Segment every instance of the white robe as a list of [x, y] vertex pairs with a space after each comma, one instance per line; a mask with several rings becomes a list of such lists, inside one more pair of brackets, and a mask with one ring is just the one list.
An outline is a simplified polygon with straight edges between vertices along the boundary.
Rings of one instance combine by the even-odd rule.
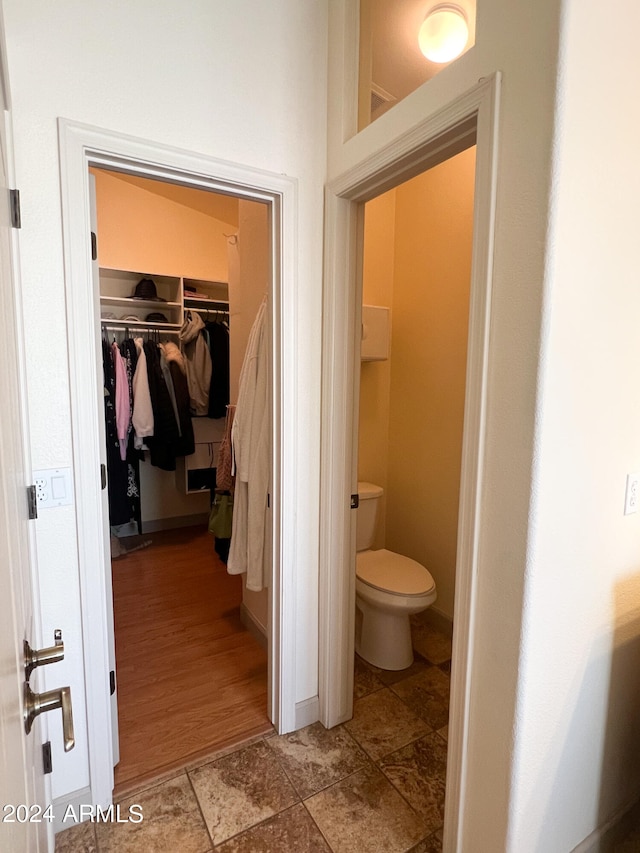
[[227, 565], [229, 574], [246, 573], [246, 588], [258, 592], [267, 585], [264, 567], [267, 501], [270, 473], [270, 442], [269, 438], [270, 420], [268, 371], [269, 357], [266, 322], [266, 297], [259, 309], [251, 331], [240, 376], [238, 398], [232, 430], [232, 442], [235, 471], [235, 486], [231, 542]]
[[132, 381], [133, 401], [132, 423], [134, 430], [134, 445], [136, 449], [147, 449], [143, 439], [154, 435], [154, 419], [148, 380], [146, 357], [143, 346], [143, 339], [139, 337], [134, 340], [138, 356], [137, 364]]

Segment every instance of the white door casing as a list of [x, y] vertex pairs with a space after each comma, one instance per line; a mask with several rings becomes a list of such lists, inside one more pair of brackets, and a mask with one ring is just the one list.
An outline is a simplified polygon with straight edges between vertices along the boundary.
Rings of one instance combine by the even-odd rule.
[[445, 815], [445, 849], [458, 852], [465, 797], [466, 760], [468, 752], [478, 542], [480, 529], [489, 339], [497, 167], [497, 141], [500, 74], [483, 79], [467, 93], [331, 182], [326, 194], [325, 265], [323, 359], [320, 533], [320, 595], [319, 680], [320, 720], [329, 728], [351, 717], [353, 705], [353, 671], [355, 608], [355, 517], [349, 508], [349, 495], [357, 491], [357, 412], [361, 315], [361, 283], [358, 272], [363, 240], [361, 222], [362, 204], [476, 143], [477, 147], [467, 365], [457, 550], [453, 650]]
[[273, 270], [271, 302], [273, 384], [271, 527], [273, 550], [273, 576], [270, 590], [269, 673], [269, 706], [276, 729], [283, 734], [296, 728], [295, 685], [295, 591], [297, 486], [296, 477], [298, 402], [295, 358], [283, 357], [284, 342], [294, 343], [297, 311], [297, 183], [293, 179], [61, 119], [59, 129], [67, 323], [74, 333], [69, 336], [70, 386], [80, 583], [83, 617], [83, 639], [91, 797], [94, 804], [105, 806], [111, 802], [113, 783], [113, 758], [111, 744], [103, 735], [111, 726], [109, 679], [109, 610], [112, 606], [107, 575], [110, 571], [104, 546], [104, 523], [99, 464], [103, 455], [100, 438], [102, 376], [98, 337], [99, 305], [96, 290], [85, 285], [91, 279], [89, 166], [112, 169], [265, 202], [270, 205]]
[[[50, 803], [50, 786], [43, 773], [41, 746], [46, 736], [46, 721], [38, 717], [29, 735], [25, 734], [22, 710], [25, 675], [23, 641], [27, 640], [34, 649], [40, 645], [39, 615], [34, 588], [36, 575], [27, 509], [28, 455], [26, 444], [26, 395], [24, 391], [24, 366], [21, 312], [13, 261], [17, 256], [9, 209], [7, 150], [10, 142], [10, 113], [4, 112], [5, 123], [0, 132], [0, 333], [5, 349], [0, 377], [1, 422], [0, 433], [0, 849], [28, 853], [53, 849], [53, 828], [47, 808]], [[30, 686], [37, 693], [40, 675], [37, 669], [30, 677]], [[0, 83], [4, 107], [6, 101], [4, 86]]]
[[[112, 759], [114, 767], [119, 763], [120, 757], [118, 719], [117, 690], [115, 646], [115, 628], [113, 607], [107, 608], [106, 621], [109, 682], [111, 686], [111, 679], [110, 672], [114, 673], [114, 691], [110, 698], [111, 736]], [[94, 293], [99, 292], [99, 265], [97, 257], [97, 250], [93, 258], [93, 235], [97, 235], [97, 212], [96, 183], [94, 175], [89, 174], [90, 210], [90, 227], [92, 234], [92, 277]], [[109, 568], [111, 559], [108, 492], [107, 488], [102, 488], [102, 514], [103, 528], [102, 541], [104, 553], [104, 565]], [[98, 423], [99, 431], [99, 441], [101, 450], [100, 461], [103, 472], [107, 472], [106, 429], [104, 419], [99, 419]], [[112, 601], [113, 596], [111, 571], [105, 571], [105, 591], [108, 601]]]

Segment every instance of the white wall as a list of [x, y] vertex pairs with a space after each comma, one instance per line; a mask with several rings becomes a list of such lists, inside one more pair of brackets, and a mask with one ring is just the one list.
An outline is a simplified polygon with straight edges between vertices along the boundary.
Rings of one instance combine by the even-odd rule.
[[[17, 183], [21, 191], [23, 226], [20, 236], [22, 286], [27, 342], [27, 367], [33, 468], [72, 466], [69, 403], [69, 370], [66, 341], [74, 330], [66, 328], [56, 118], [62, 117], [297, 178], [298, 184], [298, 252], [300, 277], [297, 357], [302, 428], [297, 478], [300, 490], [300, 524], [297, 533], [298, 550], [296, 699], [301, 702], [317, 693], [317, 512], [319, 376], [323, 185], [326, 159], [326, 9], [324, 0], [278, 0], [264, 5], [246, 0], [191, 0], [181, 3], [165, 0], [102, 3], [97, 0], [62, 0], [54, 5], [45, 0], [3, 0], [15, 137]], [[88, 785], [79, 591], [74, 507], [44, 511], [37, 523], [38, 561], [42, 577], [43, 635], [50, 637], [55, 626], [64, 629], [66, 658], [49, 677], [51, 686], [71, 683], [76, 723], [76, 749], [63, 754], [58, 720], [51, 720], [54, 755], [53, 791], [55, 798]]]
[[[625, 81], [637, 80], [640, 70], [636, 36], [640, 25], [640, 11], [635, 3], [622, 3], [611, 26], [602, 27], [601, 7], [592, 0], [566, 6], [549, 227], [538, 439], [536, 448], [523, 651], [517, 719], [513, 843], [518, 850], [567, 851], [640, 795], [640, 557], [640, 515], [623, 515], [626, 473], [640, 470], [640, 353], [637, 230], [640, 219], [640, 165], [634, 137], [640, 126], [640, 105]], [[593, 56], [607, 57], [597, 68]]]
[[[343, 121], [345, 88], [343, 24], [351, 2], [331, 5], [329, 178], [352, 168], [496, 70], [503, 74], [499, 124], [497, 207], [488, 381], [488, 404], [478, 574], [470, 732], [461, 850], [567, 853], [640, 793], [637, 724], [638, 715], [639, 590], [640, 516], [621, 517], [625, 472], [640, 467], [640, 398], [638, 338], [634, 334], [640, 303], [637, 284], [638, 158], [633, 144], [638, 124], [637, 103], [624, 100], [639, 72], [633, 40], [639, 26], [637, 7], [628, 1], [610, 22], [594, 1], [546, 0], [533, 4], [491, 0], [479, 2], [475, 48], [353, 138]], [[556, 60], [562, 10], [566, 12], [566, 71], [557, 100]], [[597, 37], [606, 41], [607, 50], [598, 49]]]

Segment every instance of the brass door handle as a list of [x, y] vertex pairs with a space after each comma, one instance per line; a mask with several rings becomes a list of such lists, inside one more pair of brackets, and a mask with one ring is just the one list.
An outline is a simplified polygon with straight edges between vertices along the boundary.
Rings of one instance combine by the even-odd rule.
[[60, 708], [62, 712], [64, 749], [66, 753], [71, 750], [75, 744], [70, 688], [68, 686], [38, 694], [34, 693], [26, 682], [24, 692], [24, 720], [26, 734], [30, 733], [35, 718], [42, 713]]
[[64, 657], [64, 644], [62, 638], [62, 633], [60, 629], [54, 630], [54, 646], [38, 650], [32, 650], [27, 640], [24, 641], [24, 659], [25, 679], [28, 681], [32, 672], [36, 667], [61, 661]]

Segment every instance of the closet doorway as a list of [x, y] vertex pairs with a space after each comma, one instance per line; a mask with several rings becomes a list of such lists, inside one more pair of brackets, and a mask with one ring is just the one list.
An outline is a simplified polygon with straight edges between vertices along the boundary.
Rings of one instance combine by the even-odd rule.
[[[302, 494], [293, 473], [304, 448], [293, 426], [300, 420], [297, 363], [288, 354], [295, 351], [297, 306], [299, 300], [297, 276], [297, 207], [296, 182], [289, 177], [59, 118], [62, 208], [64, 231], [65, 287], [67, 323], [75, 332], [69, 337], [70, 389], [78, 563], [82, 627], [80, 642], [83, 666], [87, 737], [80, 743], [88, 766], [88, 782], [83, 801], [105, 806], [112, 802], [117, 745], [106, 733], [118, 727], [109, 674], [113, 667], [109, 638], [113, 619], [109, 542], [107, 492], [102, 486], [99, 463], [106, 462], [105, 444], [100, 425], [104, 423], [104, 403], [98, 274], [92, 261], [90, 168], [94, 167], [264, 203], [269, 211], [270, 288], [266, 308], [267, 323], [270, 334], [271, 480], [269, 487], [268, 528], [272, 557], [268, 596], [268, 665], [267, 716], [279, 734], [300, 726], [296, 695], [296, 613], [293, 601], [297, 572], [295, 536], [283, 537], [282, 530], [294, 530]], [[178, 637], [185, 660], [192, 651], [188, 637]]]
[[[234, 489], [217, 462], [229, 467], [228, 434], [241, 383], [241, 370], [253, 324], [269, 291], [271, 274], [269, 207], [264, 203], [93, 166], [90, 170], [95, 200], [97, 282], [105, 391], [105, 425], [107, 452], [108, 535], [111, 570], [118, 725], [114, 732], [115, 794], [121, 793], [175, 767], [272, 729], [267, 713], [267, 657], [269, 623], [267, 589], [250, 591], [229, 560], [230, 516], [219, 517], [214, 534], [208, 530], [212, 505], [231, 506]], [[124, 450], [116, 415], [115, 359], [123, 358], [128, 377], [131, 416]], [[169, 434], [153, 379], [156, 354], [162, 365], [162, 390], [169, 389], [174, 411]]]

